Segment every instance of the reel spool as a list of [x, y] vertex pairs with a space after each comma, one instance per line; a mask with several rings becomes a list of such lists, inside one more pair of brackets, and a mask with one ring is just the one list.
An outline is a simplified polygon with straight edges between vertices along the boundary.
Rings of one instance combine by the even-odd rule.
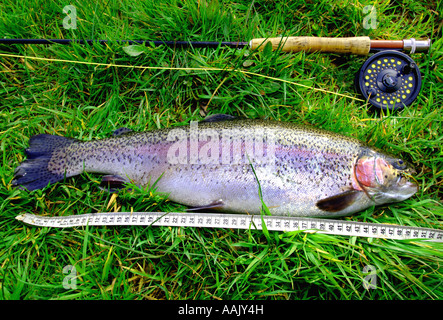
[[406, 106], [410, 105], [418, 96], [421, 86], [421, 75], [417, 65], [409, 56], [401, 52], [393, 50], [377, 52], [367, 60], [360, 69], [355, 78], [355, 85], [356, 89], [371, 105], [384, 110], [391, 110], [402, 109]]

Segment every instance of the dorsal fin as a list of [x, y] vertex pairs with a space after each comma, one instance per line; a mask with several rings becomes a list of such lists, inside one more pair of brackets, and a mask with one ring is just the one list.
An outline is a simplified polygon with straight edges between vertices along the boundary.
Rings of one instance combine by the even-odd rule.
[[200, 122], [214, 122], [231, 120], [236, 119], [236, 117], [231, 115], [225, 114], [214, 114], [206, 117]]
[[122, 135], [127, 133], [132, 132], [132, 130], [128, 128], [124, 127], [122, 127], [117, 129], [113, 132], [113, 136], [117, 136]]

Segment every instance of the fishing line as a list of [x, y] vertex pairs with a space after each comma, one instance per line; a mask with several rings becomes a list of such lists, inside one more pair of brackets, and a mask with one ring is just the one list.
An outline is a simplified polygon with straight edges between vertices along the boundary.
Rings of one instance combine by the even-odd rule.
[[[341, 38], [303, 36], [293, 37], [282, 36], [274, 38], [254, 38], [248, 42], [212, 41], [192, 41], [176, 40], [172, 41], [154, 40], [114, 40], [119, 43], [159, 46], [167, 46], [173, 48], [183, 47], [206, 48], [218, 48], [224, 46], [234, 48], [249, 48], [254, 51], [269, 48], [283, 52], [323, 52], [345, 54], [366, 55], [372, 52], [378, 52], [368, 59], [354, 78], [354, 86], [356, 90], [365, 100], [360, 99], [318, 88], [303, 85], [288, 81], [288, 83], [318, 91], [354, 99], [383, 110], [391, 110], [402, 109], [411, 104], [417, 98], [421, 87], [420, 72], [415, 62], [401, 51], [412, 53], [419, 52], [429, 52], [431, 45], [431, 39], [419, 40], [412, 39], [396, 40], [373, 40], [366, 36]], [[91, 45], [96, 43], [106, 45], [113, 40], [103, 39], [96, 40], [92, 39], [14, 39], [0, 38], [0, 44], [66, 44], [76, 43], [84, 45]], [[236, 69], [222, 69], [227, 71], [236, 72], [286, 82], [284, 80]], [[206, 70], [216, 70], [220, 68], [206, 68]], [[169, 70], [180, 70], [175, 68], [169, 68]], [[148, 67], [152, 69], [157, 67]]]
[[279, 78], [243, 70], [230, 68], [226, 68], [208, 67], [204, 68], [198, 67], [173, 67], [151, 66], [138, 66], [109, 63], [102, 63], [92, 62], [61, 59], [47, 58], [0, 53], [2, 57], [16, 58], [54, 62], [70, 63], [87, 65], [100, 66], [108, 68], [110, 67], [123, 68], [128, 68], [148, 70], [166, 70], [189, 71], [224, 71], [241, 73], [245, 75], [264, 78], [270, 80], [282, 82], [324, 93], [331, 94], [355, 100], [356, 101], [365, 102], [366, 100], [340, 93], [335, 92], [320, 88], [313, 87], [291, 81]]

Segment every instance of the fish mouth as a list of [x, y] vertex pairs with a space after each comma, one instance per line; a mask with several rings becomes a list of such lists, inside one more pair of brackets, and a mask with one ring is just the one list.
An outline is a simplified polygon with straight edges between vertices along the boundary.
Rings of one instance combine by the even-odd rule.
[[405, 177], [403, 175], [399, 175], [396, 182], [397, 185], [403, 185], [408, 182], [410, 181]]
[[409, 169], [402, 172], [398, 175], [397, 181], [396, 179], [396, 184], [400, 186], [407, 185], [417, 185], [417, 183], [413, 182], [411, 182], [411, 180], [415, 180], [412, 175], [416, 173], [417, 172], [413, 169]]
[[417, 192], [418, 190], [418, 185], [419, 184], [414, 181], [410, 181], [408, 178], [411, 176], [400, 175], [397, 179], [396, 183], [398, 196], [401, 198], [405, 198], [405, 199], [411, 196]]

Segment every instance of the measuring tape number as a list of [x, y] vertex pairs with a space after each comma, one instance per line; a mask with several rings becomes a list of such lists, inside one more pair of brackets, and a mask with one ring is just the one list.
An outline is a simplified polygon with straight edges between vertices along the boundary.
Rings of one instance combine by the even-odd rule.
[[245, 215], [233, 214], [174, 212], [170, 213], [162, 212], [120, 212], [118, 213], [94, 213], [66, 216], [50, 217], [33, 215], [28, 213], [17, 216], [16, 219], [32, 226], [66, 228], [84, 226], [157, 226], [186, 227], [222, 228], [241, 229], [251, 229], [264, 230], [263, 222], [268, 231], [281, 231], [285, 232], [294, 231], [313, 232], [336, 235], [394, 239], [403, 240], [407, 239], [426, 240], [438, 242], [443, 242], [443, 230], [395, 225], [325, 219], [293, 217]]

